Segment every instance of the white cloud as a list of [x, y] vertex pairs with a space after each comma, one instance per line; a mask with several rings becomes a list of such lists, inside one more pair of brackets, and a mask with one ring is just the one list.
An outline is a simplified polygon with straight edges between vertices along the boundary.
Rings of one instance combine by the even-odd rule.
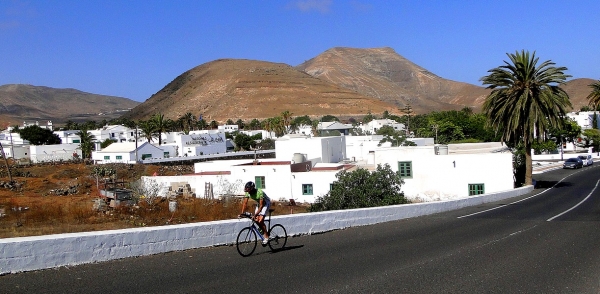
[[332, 4], [332, 0], [300, 0], [294, 2], [290, 4], [290, 7], [297, 9], [303, 12], [317, 11], [321, 13], [328, 13]]

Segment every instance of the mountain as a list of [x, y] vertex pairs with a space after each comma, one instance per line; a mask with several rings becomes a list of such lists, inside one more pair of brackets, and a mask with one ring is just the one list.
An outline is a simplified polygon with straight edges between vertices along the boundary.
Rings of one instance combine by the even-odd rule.
[[489, 91], [484, 88], [465, 83], [444, 79], [417, 65], [398, 54], [391, 48], [384, 48], [362, 49], [337, 47], [328, 50], [317, 56], [297, 66], [296, 68], [320, 79], [336, 84], [340, 86], [394, 105], [398, 108], [403, 108], [409, 104], [415, 113], [427, 113], [433, 110], [457, 110], [466, 106], [473, 107], [475, 111], [479, 111], [482, 104]]
[[155, 113], [162, 113], [166, 118], [177, 119], [189, 111], [196, 116], [202, 115], [205, 120], [215, 120], [223, 122], [228, 119], [240, 119], [247, 120], [255, 118], [262, 119], [277, 116], [288, 109], [295, 116], [310, 115], [363, 116], [369, 112], [380, 113], [386, 110], [393, 111], [395, 107], [385, 102], [336, 85], [327, 81], [314, 77], [286, 64], [252, 60], [222, 59], [203, 64], [183, 73], [146, 101], [123, 116], [134, 120], [147, 119]]
[[574, 112], [580, 110], [582, 106], [587, 106], [588, 104], [587, 96], [590, 94], [592, 89], [588, 86], [597, 81], [592, 79], [586, 78], [579, 78], [568, 81], [565, 85], [561, 86], [568, 94], [572, 104]]
[[77, 121], [110, 119], [117, 118], [126, 111], [136, 106], [139, 102], [124, 98], [102, 95], [88, 93], [73, 89], [59, 89], [47, 87], [18, 84], [10, 84], [0, 86], [0, 119], [3, 123], [20, 124], [24, 121], [44, 121], [51, 120], [58, 123], [70, 120]]

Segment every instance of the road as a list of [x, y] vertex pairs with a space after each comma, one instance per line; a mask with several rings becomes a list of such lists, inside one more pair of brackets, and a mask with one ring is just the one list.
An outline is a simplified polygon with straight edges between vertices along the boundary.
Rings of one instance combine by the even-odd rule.
[[594, 166], [576, 170], [556, 170], [535, 176], [539, 187], [529, 194], [517, 198], [434, 215], [288, 239], [288, 250], [272, 253], [261, 247], [251, 257], [241, 258], [233, 247], [227, 246], [184, 251], [85, 265], [0, 276], [0, 292], [7, 293], [295, 293], [517, 293], [600, 293], [600, 171], [600, 163]]

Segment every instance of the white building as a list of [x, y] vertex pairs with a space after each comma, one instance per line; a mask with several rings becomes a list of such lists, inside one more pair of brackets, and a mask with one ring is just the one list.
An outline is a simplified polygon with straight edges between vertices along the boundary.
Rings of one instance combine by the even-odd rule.
[[337, 163], [346, 159], [346, 136], [320, 137], [307, 138], [309, 137], [291, 139], [289, 136], [285, 136], [275, 141], [276, 159], [289, 161], [294, 159], [298, 153], [299, 154], [303, 155], [305, 159], [325, 163]]
[[598, 112], [591, 111], [587, 111], [587, 112], [582, 111], [580, 112], [573, 112], [567, 113], [567, 117], [568, 117], [572, 119], [584, 130], [593, 128], [593, 121], [594, 115], [596, 115], [597, 121], [597, 123], [596, 128], [600, 128], [600, 118], [598, 118]]
[[221, 125], [219, 126], [218, 127], [218, 131], [221, 132], [226, 132], [230, 133], [233, 132], [238, 131], [238, 125]]
[[405, 129], [405, 125], [403, 124], [390, 119], [375, 119], [377, 120], [373, 120], [366, 124], [362, 124], [358, 126], [365, 134], [376, 134], [379, 129], [384, 126], [389, 126], [393, 128], [394, 130], [399, 131], [404, 131]]
[[[360, 168], [372, 170], [379, 164], [389, 164], [392, 170], [401, 172], [405, 184], [401, 187], [407, 198], [419, 201], [432, 201], [465, 197], [471, 195], [509, 190], [513, 188], [512, 153], [502, 153], [502, 146], [484, 143], [484, 146], [472, 145], [464, 148], [454, 147], [455, 153], [449, 153], [447, 146], [389, 147], [380, 147], [367, 151], [368, 161], [361, 163], [346, 159], [346, 136], [304, 139], [294, 139], [284, 138], [276, 141], [276, 159], [255, 161], [247, 160], [205, 162], [195, 163], [195, 175], [171, 177], [151, 177], [168, 187], [171, 183], [187, 183], [196, 191], [198, 197], [213, 195], [242, 194], [243, 183], [251, 180], [256, 182], [273, 200], [292, 199], [299, 202], [313, 202], [328, 192], [339, 171]], [[365, 155], [365, 150], [356, 153]], [[203, 193], [197, 191], [211, 191]]]
[[164, 158], [164, 151], [147, 142], [138, 144], [137, 150], [135, 142], [126, 142], [122, 143], [114, 143], [110, 145], [102, 150], [92, 152], [92, 159], [96, 164], [115, 163], [134, 163], [148, 159]]
[[[95, 141], [102, 142], [108, 139], [112, 140], [116, 142], [135, 142], [135, 129], [131, 129], [125, 126], [121, 125], [108, 125], [96, 130], [90, 130], [87, 132], [95, 136]], [[146, 141], [147, 140], [139, 135], [140, 131], [138, 129], [138, 142]], [[155, 139], [158, 144], [157, 139]]]
[[72, 160], [76, 158], [81, 158], [82, 154], [81, 150], [78, 144], [56, 144], [54, 145], [33, 145], [29, 146], [30, 152], [30, 158], [32, 163], [44, 162], [59, 161], [65, 161]]
[[79, 135], [77, 134], [81, 131], [77, 130], [65, 130], [63, 131], [53, 131], [53, 133], [57, 135], [61, 140], [62, 145], [63, 144], [77, 144], [81, 143], [81, 139]]

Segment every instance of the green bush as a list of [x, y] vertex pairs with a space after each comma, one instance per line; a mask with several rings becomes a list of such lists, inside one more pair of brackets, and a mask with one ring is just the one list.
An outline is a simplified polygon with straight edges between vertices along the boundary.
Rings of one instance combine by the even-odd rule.
[[310, 206], [309, 211], [313, 212], [331, 210], [351, 209], [358, 208], [404, 204], [408, 202], [401, 190], [401, 185], [405, 183], [401, 178], [399, 172], [392, 171], [389, 165], [385, 164], [384, 166], [378, 165], [376, 170], [372, 172], [362, 168], [350, 172], [344, 171], [337, 174], [337, 181], [333, 182], [332, 189], [325, 195], [319, 198]]

